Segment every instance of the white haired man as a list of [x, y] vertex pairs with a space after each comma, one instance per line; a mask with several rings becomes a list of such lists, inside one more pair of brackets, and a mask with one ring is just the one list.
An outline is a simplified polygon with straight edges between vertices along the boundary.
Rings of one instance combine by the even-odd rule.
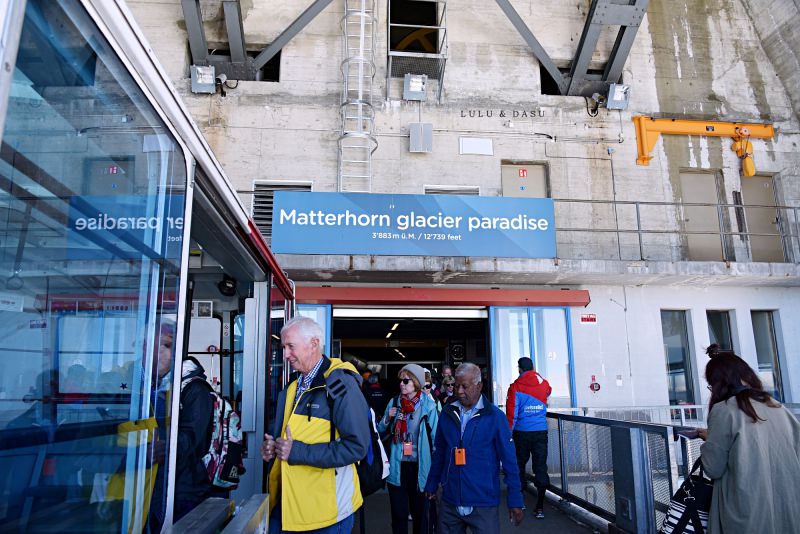
[[294, 317], [280, 331], [285, 360], [301, 375], [279, 394], [273, 435], [267, 434], [261, 448], [262, 458], [268, 462], [274, 460], [269, 476], [270, 516], [270, 532], [295, 532], [332, 533], [351, 532], [354, 521], [354, 512], [363, 504], [355, 463], [366, 455], [369, 444], [368, 407], [360, 388], [361, 377], [351, 364], [337, 359], [330, 359], [322, 355], [322, 329], [314, 320], [304, 317]]

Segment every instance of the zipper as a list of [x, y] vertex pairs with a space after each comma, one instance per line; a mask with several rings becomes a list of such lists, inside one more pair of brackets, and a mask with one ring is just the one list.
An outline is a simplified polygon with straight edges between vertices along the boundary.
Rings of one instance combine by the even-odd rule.
[[[301, 415], [295, 413], [298, 406], [301, 406], [301, 402], [303, 401], [306, 394], [314, 390], [321, 389], [325, 388], [322, 386], [315, 386], [307, 389], [303, 391], [297, 399], [297, 402], [295, 403], [290, 416], [295, 415]], [[311, 405], [310, 401], [306, 404], [307, 412], [307, 416], [309, 423], [311, 420]]]

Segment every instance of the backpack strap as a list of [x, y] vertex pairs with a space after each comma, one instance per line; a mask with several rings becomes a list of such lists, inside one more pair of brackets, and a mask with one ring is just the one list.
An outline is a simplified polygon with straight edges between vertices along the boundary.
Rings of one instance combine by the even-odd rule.
[[429, 445], [429, 451], [433, 454], [433, 444], [432, 429], [429, 423], [427, 415], [423, 419]]
[[330, 440], [331, 442], [335, 441], [335, 426], [333, 420], [333, 416], [334, 398], [326, 392], [326, 398], [329, 409], [330, 436]]
[[326, 377], [325, 383], [326, 385], [326, 398], [329, 409], [330, 423], [330, 442], [335, 441], [335, 427], [333, 419], [333, 413], [334, 403], [336, 399], [342, 396], [346, 393], [346, 386], [340, 377], [335, 372]]

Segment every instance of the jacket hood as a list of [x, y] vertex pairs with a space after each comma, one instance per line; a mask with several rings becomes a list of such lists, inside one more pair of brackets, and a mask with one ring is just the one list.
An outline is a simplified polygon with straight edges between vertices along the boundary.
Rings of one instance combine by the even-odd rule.
[[337, 358], [325, 358], [329, 364], [323, 363], [323, 367], [320, 368], [320, 373], [325, 377], [329, 376], [330, 373], [336, 370], [341, 370], [353, 374], [359, 386], [361, 386], [363, 379], [354, 366], [350, 363]]
[[192, 379], [199, 376], [205, 380], [207, 377], [202, 366], [193, 357], [187, 357], [182, 362], [182, 367], [181, 378], [182, 386], [189, 382]]
[[516, 381], [520, 385], [531, 387], [537, 386], [543, 383], [543, 380], [535, 370], [530, 370], [532, 371], [527, 371], [520, 375]]

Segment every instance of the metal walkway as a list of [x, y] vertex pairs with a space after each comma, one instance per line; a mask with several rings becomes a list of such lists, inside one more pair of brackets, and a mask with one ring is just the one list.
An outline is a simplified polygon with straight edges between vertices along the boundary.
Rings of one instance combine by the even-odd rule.
[[[526, 510], [526, 515], [521, 525], [517, 527], [511, 526], [507, 518], [507, 510], [505, 506], [505, 493], [501, 499], [500, 512], [500, 527], [499, 534], [516, 534], [526, 532], [543, 532], [563, 534], [579, 533], [586, 534], [594, 532], [593, 528], [579, 523], [568, 514], [545, 501], [545, 519], [535, 519], [532, 514], [535, 504], [536, 498], [534, 494], [526, 492], [525, 496]], [[391, 518], [388, 492], [384, 490], [370, 496], [365, 500], [366, 532], [368, 534], [391, 532]], [[353, 530], [353, 534], [361, 532], [358, 518]], [[409, 520], [409, 533], [411, 530], [411, 524]]]

